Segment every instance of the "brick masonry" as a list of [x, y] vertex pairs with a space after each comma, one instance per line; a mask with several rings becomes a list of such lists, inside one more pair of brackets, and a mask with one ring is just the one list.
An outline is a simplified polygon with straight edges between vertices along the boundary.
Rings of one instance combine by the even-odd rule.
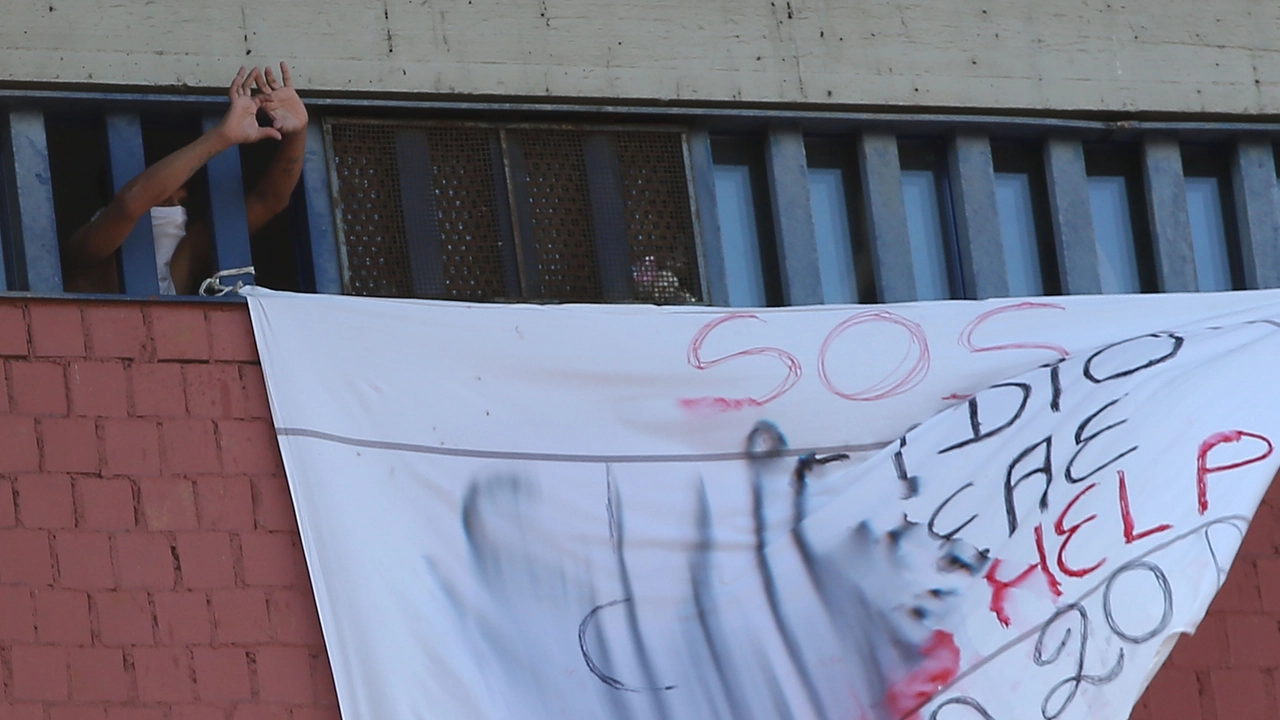
[[[283, 720], [338, 720], [336, 695], [270, 417], [246, 308], [237, 304], [98, 302], [11, 299], [0, 302], [0, 695], [0, 720], [96, 719], [209, 720], [267, 717]], [[1181, 640], [1132, 715], [1133, 720], [1259, 720], [1280, 717], [1280, 484], [1265, 498], [1226, 582], [1197, 634]]]
[[102, 720], [229, 720], [256, 717], [302, 720], [339, 720], [336, 695], [279, 456], [246, 308], [241, 304], [104, 302], [9, 299], [0, 306], [0, 720], [83, 718]]

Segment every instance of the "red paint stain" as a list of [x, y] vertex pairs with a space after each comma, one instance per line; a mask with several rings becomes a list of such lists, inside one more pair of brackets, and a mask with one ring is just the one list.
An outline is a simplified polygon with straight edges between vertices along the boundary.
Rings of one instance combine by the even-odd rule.
[[907, 676], [892, 686], [886, 694], [885, 703], [894, 717], [904, 720], [919, 720], [918, 711], [940, 690], [956, 678], [959, 672], [960, 664], [960, 652], [951, 633], [936, 629], [921, 650], [924, 657], [921, 663]]

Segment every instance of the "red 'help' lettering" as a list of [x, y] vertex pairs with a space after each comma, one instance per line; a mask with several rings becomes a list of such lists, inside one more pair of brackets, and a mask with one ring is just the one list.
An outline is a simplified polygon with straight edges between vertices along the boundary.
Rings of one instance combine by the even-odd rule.
[[[1204, 515], [1208, 509], [1208, 478], [1210, 474], [1236, 469], [1264, 460], [1272, 454], [1274, 447], [1271, 441], [1263, 435], [1241, 430], [1228, 430], [1212, 434], [1201, 443], [1197, 458], [1197, 494], [1199, 515]], [[1258, 440], [1265, 444], [1265, 449], [1261, 454], [1235, 462], [1217, 466], [1208, 466], [1208, 455], [1216, 447], [1223, 444], [1239, 442], [1246, 438]]]

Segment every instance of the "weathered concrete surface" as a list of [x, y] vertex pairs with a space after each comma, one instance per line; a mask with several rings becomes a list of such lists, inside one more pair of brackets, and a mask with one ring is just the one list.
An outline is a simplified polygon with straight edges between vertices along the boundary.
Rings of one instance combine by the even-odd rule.
[[346, 0], [325, 4], [311, 0], [154, 2], [150, 0], [4, 0], [0, 15], [0, 83], [19, 81], [212, 87], [225, 83], [243, 62], [262, 63], [282, 57], [294, 60], [298, 82], [311, 89], [588, 99], [784, 102], [875, 106], [1238, 113], [1280, 113], [1280, 3], [1251, 0], [996, 0], [978, 1], [932, 0]]

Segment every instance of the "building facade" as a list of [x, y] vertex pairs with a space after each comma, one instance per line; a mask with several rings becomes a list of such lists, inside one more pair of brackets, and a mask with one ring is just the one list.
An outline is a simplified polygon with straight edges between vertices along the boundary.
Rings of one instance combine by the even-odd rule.
[[[119, 253], [120, 297], [64, 294], [60, 245], [121, 185], [164, 151], [217, 122], [226, 103], [224, 88], [239, 66], [288, 60], [311, 115], [306, 163], [289, 211], [249, 238], [243, 196], [271, 153], [265, 143], [222, 153], [196, 178], [194, 207], [212, 222], [219, 270], [254, 267], [260, 285], [300, 291], [481, 300], [701, 303], [742, 306], [1121, 292], [1186, 292], [1280, 287], [1280, 198], [1275, 145], [1280, 136], [1280, 8], [1252, 2], [862, 2], [616, 2], [360, 0], [321, 8], [307, 3], [10, 2], [0, 23], [0, 301], [4, 393], [0, 407], [0, 718], [324, 718], [338, 712], [243, 304], [230, 300], [158, 298], [150, 236], [134, 233]], [[1229, 577], [1198, 634], [1181, 641], [1133, 716], [1142, 720], [1280, 717], [1280, 497], [1274, 489], [1262, 506]]]

